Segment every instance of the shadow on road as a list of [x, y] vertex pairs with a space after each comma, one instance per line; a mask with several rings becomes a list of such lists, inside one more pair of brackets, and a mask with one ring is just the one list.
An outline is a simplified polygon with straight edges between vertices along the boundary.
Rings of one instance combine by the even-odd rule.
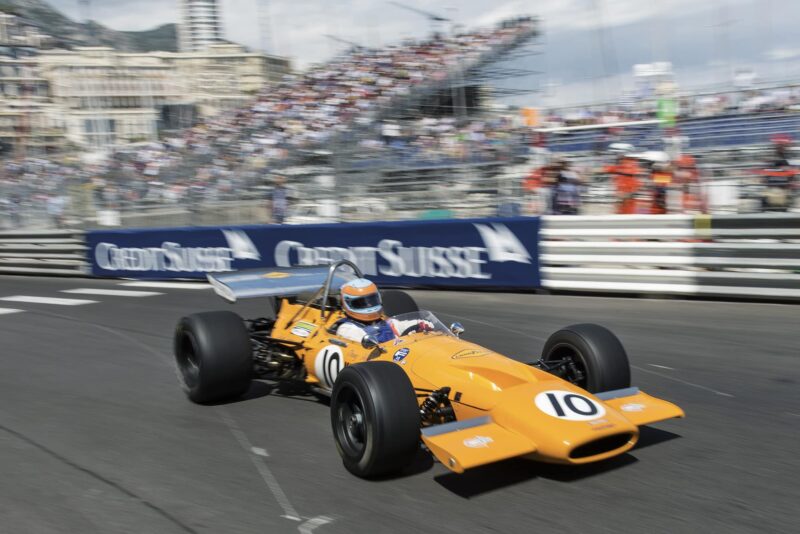
[[249, 389], [241, 396], [237, 398], [208, 404], [212, 406], [221, 406], [240, 403], [264, 397], [272, 393], [275, 388], [268, 384], [257, 380], [253, 380], [250, 385]]
[[450, 473], [434, 477], [435, 481], [449, 491], [463, 498], [467, 499], [534, 479], [541, 478], [563, 482], [573, 482], [625, 467], [638, 461], [635, 457], [628, 454], [624, 454], [598, 463], [579, 465], [563, 465], [547, 464], [518, 458], [473, 469], [461, 474]]
[[640, 435], [637, 443], [632, 450], [633, 451], [673, 440], [681, 437], [680, 435], [667, 431], [656, 428], [646, 426], [642, 426], [640, 429]]

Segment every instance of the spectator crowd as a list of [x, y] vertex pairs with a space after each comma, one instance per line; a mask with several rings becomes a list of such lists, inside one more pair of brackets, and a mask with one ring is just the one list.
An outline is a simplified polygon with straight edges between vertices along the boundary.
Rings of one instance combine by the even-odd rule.
[[[800, 111], [800, 85], [710, 93], [705, 93], [668, 97], [675, 100], [676, 120], [759, 113]], [[608, 124], [657, 119], [659, 114], [657, 97], [645, 100], [627, 102], [623, 104], [612, 104], [577, 106], [566, 108], [551, 109], [544, 112], [542, 122], [545, 127], [583, 126]]]
[[[453, 72], [466, 70], [481, 62], [485, 56], [530, 35], [534, 22], [529, 18], [517, 18], [488, 29], [447, 36], [439, 34], [424, 42], [409, 42], [378, 49], [357, 47], [325, 64], [314, 66], [301, 75], [290, 75], [277, 85], [265, 87], [249, 106], [207, 119], [176, 138], [119, 148], [108, 156], [90, 162], [77, 157], [40, 158], [6, 162], [0, 168], [0, 198], [12, 224], [19, 221], [19, 212], [39, 211], [49, 204], [52, 212], [63, 211], [74, 189], [85, 191], [96, 209], [155, 203], [175, 203], [199, 200], [213, 200], [264, 194], [266, 176], [290, 166], [305, 163], [308, 153], [330, 148], [336, 138], [356, 126], [380, 132], [387, 129], [383, 114], [391, 109], [394, 101], [430, 84], [446, 80]], [[480, 121], [457, 124], [446, 120], [432, 119], [418, 123], [419, 130], [365, 140], [361, 146], [368, 152], [379, 143], [392, 154], [405, 158], [437, 158], [494, 157], [510, 133], [504, 121]]]

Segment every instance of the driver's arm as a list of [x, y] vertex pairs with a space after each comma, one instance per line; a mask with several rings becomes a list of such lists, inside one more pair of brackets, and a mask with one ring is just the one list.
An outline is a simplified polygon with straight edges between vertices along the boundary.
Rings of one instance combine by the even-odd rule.
[[429, 321], [417, 319], [404, 320], [402, 321], [394, 319], [390, 319], [392, 326], [399, 336], [404, 336], [414, 332], [431, 331], [434, 329], [434, 325]]

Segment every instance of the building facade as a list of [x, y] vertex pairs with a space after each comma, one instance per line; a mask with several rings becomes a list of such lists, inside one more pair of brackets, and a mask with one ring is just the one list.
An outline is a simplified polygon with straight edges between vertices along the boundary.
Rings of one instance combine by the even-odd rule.
[[165, 105], [184, 103], [189, 98], [185, 85], [169, 63], [151, 55], [120, 53], [105, 47], [80, 47], [73, 50], [55, 50], [43, 52], [39, 58], [42, 74], [50, 83], [52, 99], [64, 121], [68, 139], [81, 146], [97, 148], [117, 144], [155, 140], [157, 136], [158, 109]]
[[200, 116], [206, 117], [245, 105], [267, 83], [276, 83], [292, 70], [288, 59], [245, 50], [242, 46], [231, 44], [215, 44], [199, 52], [162, 55], [164, 59], [174, 64], [182, 79], [190, 81], [189, 93], [192, 97], [192, 102], [197, 105]]
[[219, 43], [223, 39], [220, 11], [218, 7], [218, 0], [180, 0], [181, 21], [179, 25], [179, 51], [184, 52], [195, 52], [204, 50], [211, 45]]
[[60, 150], [65, 142], [65, 127], [50, 98], [50, 88], [48, 80], [42, 76], [38, 61], [39, 48], [49, 37], [39, 32], [37, 28], [27, 25], [16, 16], [0, 12], [0, 157], [22, 157], [39, 155]]
[[161, 52], [139, 53], [121, 53], [106, 47], [81, 47], [70, 50], [43, 51], [38, 58], [41, 74], [49, 84], [53, 104], [62, 118], [68, 139], [81, 146], [98, 147], [144, 141], [152, 141], [158, 138], [158, 126], [165, 110], [197, 110], [186, 114], [203, 118], [244, 105], [267, 83], [278, 81], [291, 70], [288, 59], [249, 52], [239, 45], [217, 44], [198, 52], [179, 53]]

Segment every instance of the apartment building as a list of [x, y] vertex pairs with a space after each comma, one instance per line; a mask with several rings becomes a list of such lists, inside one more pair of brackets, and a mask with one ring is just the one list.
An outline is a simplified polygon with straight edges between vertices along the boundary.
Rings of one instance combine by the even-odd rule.
[[55, 107], [49, 97], [49, 82], [41, 74], [37, 60], [40, 45], [50, 39], [36, 28], [27, 24], [16, 16], [0, 12], [0, 157], [38, 155], [59, 150], [64, 146], [64, 123], [54, 111]]
[[181, 16], [181, 21], [179, 25], [179, 51], [184, 52], [194, 52], [201, 51], [211, 45], [219, 43], [222, 39], [222, 27], [219, 8], [217, 0], [179, 0]]
[[79, 47], [72, 50], [44, 50], [38, 57], [41, 74], [49, 83], [52, 101], [60, 111], [65, 124], [68, 139], [81, 145], [95, 147], [157, 139], [160, 113], [167, 106], [195, 106], [198, 117], [209, 117], [223, 111], [245, 105], [264, 84], [278, 81], [291, 70], [288, 59], [249, 52], [239, 45], [217, 43], [197, 52], [178, 53], [162, 52], [138, 53], [121, 53], [107, 47]]

